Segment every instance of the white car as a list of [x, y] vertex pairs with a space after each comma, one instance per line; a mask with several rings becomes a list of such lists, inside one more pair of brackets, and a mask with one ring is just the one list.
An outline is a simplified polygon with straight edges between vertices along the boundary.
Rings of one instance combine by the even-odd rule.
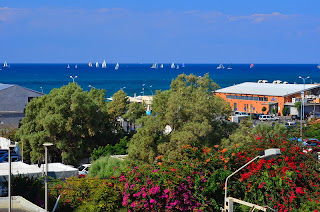
[[78, 167], [79, 173], [79, 177], [86, 176], [84, 175], [88, 175], [89, 167], [92, 165], [90, 164], [82, 164], [82, 165]]
[[278, 117], [274, 117], [270, 115], [260, 115], [259, 118], [259, 120], [264, 121], [275, 121], [280, 119]]
[[248, 116], [248, 113], [239, 111], [235, 111], [234, 114], [236, 116]]

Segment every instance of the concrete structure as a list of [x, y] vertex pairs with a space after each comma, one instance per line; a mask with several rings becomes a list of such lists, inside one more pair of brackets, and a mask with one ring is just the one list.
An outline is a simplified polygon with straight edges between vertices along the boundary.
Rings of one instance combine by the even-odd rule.
[[[268, 83], [265, 81], [259, 81], [258, 83], [252, 82], [246, 82], [225, 88], [219, 89], [216, 91], [216, 95], [221, 97], [229, 102], [234, 111], [244, 111], [250, 113], [259, 113], [272, 114], [273, 109], [277, 110], [279, 115], [283, 114], [282, 113], [282, 109], [286, 106], [289, 108], [289, 112], [293, 115], [298, 113], [297, 109], [294, 106], [295, 102], [302, 101], [302, 93], [304, 88], [304, 84], [293, 84], [283, 83], [278, 80], [272, 83]], [[306, 98], [308, 97], [309, 101], [305, 105], [305, 114], [307, 114], [314, 110], [319, 112], [320, 84], [305, 84], [305, 92]], [[266, 110], [264, 113], [261, 109], [265, 106]]]
[[[45, 212], [45, 209], [42, 208], [36, 205], [31, 202], [20, 196], [12, 196], [12, 211], [27, 212]], [[6, 212], [8, 211], [9, 203], [9, 198], [7, 197], [0, 197], [0, 212]]]
[[9, 84], [1, 84], [0, 82], [0, 128], [11, 127], [9, 128], [14, 128], [18, 127], [19, 122], [24, 116], [24, 110], [26, 106], [31, 99], [37, 97], [44, 95], [43, 93], [26, 88], [17, 85]]

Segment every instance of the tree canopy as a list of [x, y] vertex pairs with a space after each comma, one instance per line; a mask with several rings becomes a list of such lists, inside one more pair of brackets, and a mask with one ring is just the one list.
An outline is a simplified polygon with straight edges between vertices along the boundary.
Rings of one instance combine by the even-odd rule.
[[83, 90], [77, 83], [70, 83], [58, 89], [54, 89], [47, 95], [38, 98], [34, 98], [27, 106], [25, 112], [25, 117], [21, 120], [21, 125], [16, 134], [18, 138], [24, 142], [24, 154], [25, 158], [35, 162], [44, 155], [44, 150], [43, 143], [50, 142], [54, 144], [50, 149], [50, 153], [54, 160], [61, 161], [68, 164], [76, 164], [78, 160], [89, 156], [92, 150], [96, 146], [110, 144], [113, 137], [113, 127], [110, 123], [111, 117], [107, 111], [104, 90], [92, 89], [88, 92]]
[[[129, 160], [134, 161], [152, 163], [156, 157], [162, 155], [169, 160], [178, 160], [181, 156], [183, 146], [192, 144], [200, 147], [211, 146], [219, 142], [224, 137], [229, 135], [233, 125], [228, 122], [227, 118], [231, 111], [229, 104], [221, 98], [212, 94], [219, 86], [211, 80], [207, 74], [202, 77], [198, 77], [192, 74], [190, 75], [182, 74], [172, 81], [170, 89], [162, 92], [158, 90], [153, 99], [152, 106], [153, 116], [145, 116], [138, 120], [142, 127], [140, 128], [130, 141], [128, 150], [129, 156]], [[164, 130], [165, 128], [170, 130]]]

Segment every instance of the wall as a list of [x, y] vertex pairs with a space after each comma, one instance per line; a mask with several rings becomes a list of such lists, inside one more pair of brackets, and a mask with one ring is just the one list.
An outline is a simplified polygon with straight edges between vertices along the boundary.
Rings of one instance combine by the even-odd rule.
[[38, 97], [44, 95], [39, 92], [38, 92], [25, 88], [15, 85], [14, 85], [10, 87], [2, 90], [0, 90], [0, 112], [5, 113], [3, 112], [19, 113], [23, 113], [24, 109], [28, 102], [28, 98], [31, 97]]

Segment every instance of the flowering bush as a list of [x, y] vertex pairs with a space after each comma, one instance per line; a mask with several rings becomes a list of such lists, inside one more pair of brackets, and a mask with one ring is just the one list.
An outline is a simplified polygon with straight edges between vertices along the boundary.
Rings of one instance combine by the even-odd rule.
[[185, 155], [183, 160], [170, 163], [166, 163], [162, 156], [158, 156], [156, 164], [124, 169], [120, 177], [112, 177], [106, 180], [93, 178], [75, 179], [69, 179], [58, 189], [62, 196], [62, 202], [66, 205], [84, 211], [111, 211], [116, 209], [127, 211], [218, 211], [223, 204], [224, 196], [224, 184], [226, 177], [256, 156], [262, 151], [269, 148], [281, 148], [282, 156], [271, 160], [259, 159], [252, 163], [230, 179], [228, 189], [228, 195], [234, 197], [263, 206], [267, 205], [279, 211], [299, 211], [314, 210], [320, 207], [320, 189], [319, 164], [309, 153], [304, 153], [302, 148], [292, 141], [288, 141], [279, 136], [273, 139], [257, 137], [255, 141], [239, 147], [235, 146], [229, 150], [217, 145], [211, 148], [200, 149], [189, 145], [183, 147]]

